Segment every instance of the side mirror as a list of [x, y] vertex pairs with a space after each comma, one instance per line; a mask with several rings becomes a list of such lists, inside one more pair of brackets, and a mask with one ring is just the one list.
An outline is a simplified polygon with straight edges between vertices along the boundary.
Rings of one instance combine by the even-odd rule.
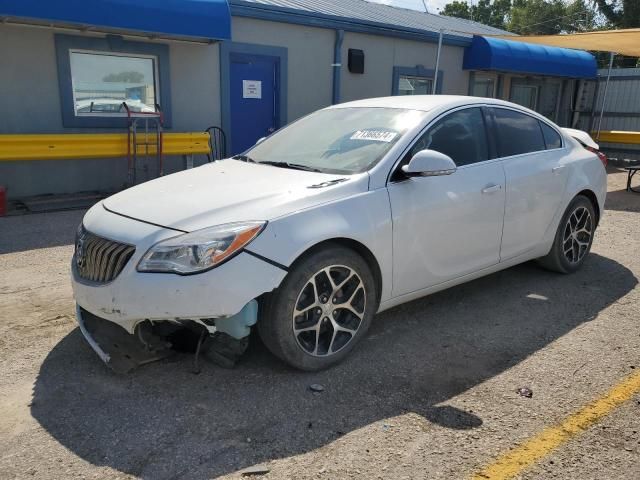
[[256, 142], [255, 145], [258, 145], [264, 141], [267, 137], [263, 137], [259, 138]]
[[448, 156], [442, 153], [432, 150], [427, 149], [418, 152], [413, 156], [408, 164], [402, 167], [402, 171], [408, 176], [440, 176], [453, 174], [457, 168], [453, 160]]

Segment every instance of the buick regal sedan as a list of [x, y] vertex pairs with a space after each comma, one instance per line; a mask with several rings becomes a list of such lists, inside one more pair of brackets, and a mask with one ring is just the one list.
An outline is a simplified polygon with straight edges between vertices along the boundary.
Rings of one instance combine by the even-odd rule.
[[587, 134], [562, 129], [533, 111], [500, 100], [452, 96], [414, 96], [370, 99], [333, 106], [308, 115], [268, 137], [240, 155], [154, 180], [114, 195], [89, 209], [78, 231], [71, 271], [79, 324], [88, 342], [103, 360], [120, 372], [161, 356], [183, 328], [198, 333], [198, 347], [223, 337], [242, 344], [254, 327], [268, 348], [284, 362], [303, 370], [319, 370], [346, 358], [366, 334], [377, 312], [532, 259], [557, 272], [570, 273], [578, 270], [588, 256], [606, 196], [606, 171]]

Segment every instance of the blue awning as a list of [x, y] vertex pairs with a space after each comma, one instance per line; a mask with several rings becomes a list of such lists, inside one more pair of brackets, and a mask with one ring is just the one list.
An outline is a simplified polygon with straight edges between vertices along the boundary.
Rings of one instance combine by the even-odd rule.
[[471, 45], [465, 48], [463, 68], [470, 70], [485, 70], [577, 78], [597, 78], [597, 65], [595, 57], [586, 51], [554, 47], [480, 36], [474, 36]]
[[231, 18], [227, 0], [66, 0], [62, 1], [46, 0], [0, 0], [0, 17], [23, 22], [44, 23], [66, 26], [90, 27], [111, 31], [141, 33], [169, 37], [227, 40], [231, 39]]

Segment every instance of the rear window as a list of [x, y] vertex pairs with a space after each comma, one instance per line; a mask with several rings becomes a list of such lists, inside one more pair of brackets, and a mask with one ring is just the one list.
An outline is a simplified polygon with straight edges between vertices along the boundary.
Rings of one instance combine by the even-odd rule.
[[547, 150], [548, 149], [556, 149], [562, 147], [562, 141], [560, 135], [556, 131], [556, 130], [551, 127], [544, 122], [540, 122]]
[[501, 157], [523, 154], [545, 150], [545, 143], [540, 125], [538, 120], [528, 115], [508, 109], [494, 108], [495, 119], [496, 123], [496, 134], [500, 158]]

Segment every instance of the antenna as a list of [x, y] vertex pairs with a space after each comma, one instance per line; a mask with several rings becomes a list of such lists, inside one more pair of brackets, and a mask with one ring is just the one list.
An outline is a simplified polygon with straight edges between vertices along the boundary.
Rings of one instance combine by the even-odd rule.
[[425, 10], [425, 13], [429, 13], [428, 10], [426, 0], [422, 0], [423, 5]]

